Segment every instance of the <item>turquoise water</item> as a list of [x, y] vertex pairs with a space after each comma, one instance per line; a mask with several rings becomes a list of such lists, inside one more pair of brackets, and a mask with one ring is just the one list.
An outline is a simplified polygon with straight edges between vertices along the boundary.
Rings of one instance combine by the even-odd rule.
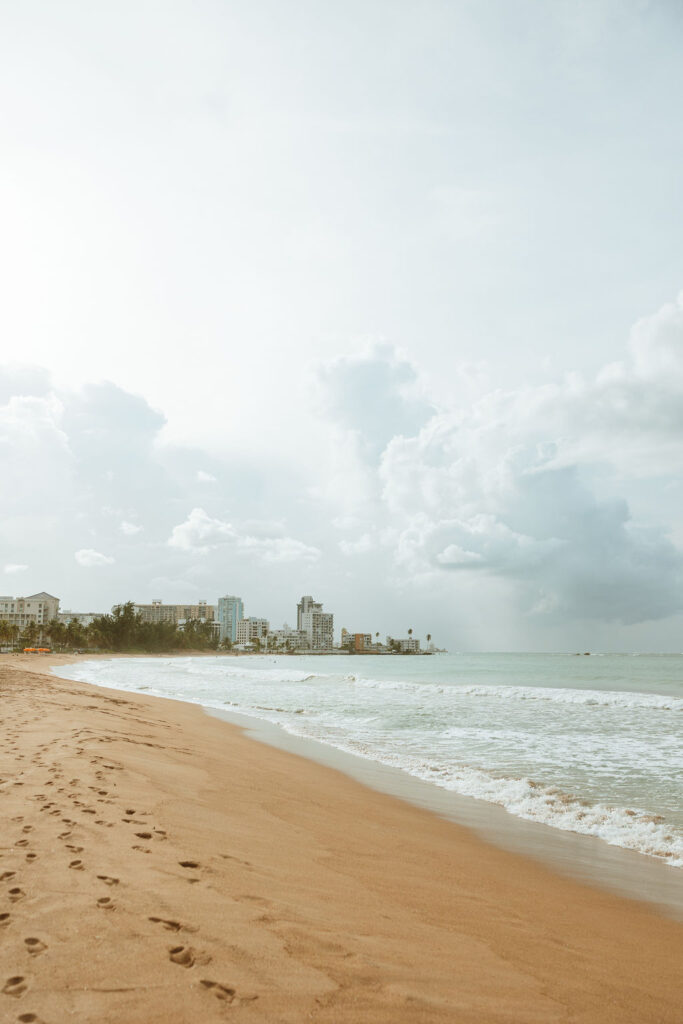
[[596, 836], [608, 843], [647, 854], [679, 868], [683, 866], [683, 656], [475, 654], [422, 657], [330, 656], [296, 658], [283, 656], [134, 659], [86, 662], [58, 670], [58, 674], [101, 685], [176, 698], [265, 719], [288, 731], [397, 768], [441, 788], [501, 805], [511, 814], [556, 828]]

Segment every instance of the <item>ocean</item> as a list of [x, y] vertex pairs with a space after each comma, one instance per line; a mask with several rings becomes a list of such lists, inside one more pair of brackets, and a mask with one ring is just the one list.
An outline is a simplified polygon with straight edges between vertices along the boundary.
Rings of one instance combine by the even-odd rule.
[[503, 807], [509, 814], [557, 829], [596, 837], [605, 843], [639, 852], [679, 869], [683, 866], [683, 655], [629, 655], [453, 654], [424, 657], [332, 656], [289, 656], [134, 658], [85, 661], [54, 670], [58, 675], [106, 687], [172, 698], [266, 720], [283, 730], [403, 771], [436, 787]]

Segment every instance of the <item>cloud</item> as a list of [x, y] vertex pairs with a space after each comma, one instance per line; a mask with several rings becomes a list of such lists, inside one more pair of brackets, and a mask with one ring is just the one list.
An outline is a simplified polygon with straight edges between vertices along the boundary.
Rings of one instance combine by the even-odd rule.
[[487, 574], [516, 582], [524, 608], [533, 614], [632, 623], [666, 617], [683, 608], [683, 555], [670, 539], [665, 522], [635, 522], [624, 492], [637, 493], [638, 480], [683, 469], [683, 303], [681, 299], [634, 326], [627, 360], [602, 369], [591, 381], [570, 374], [558, 383], [486, 395], [467, 409], [438, 413], [414, 437], [395, 437], [385, 448], [379, 465], [387, 520], [398, 530], [394, 556], [407, 573], [439, 572]]
[[167, 544], [182, 551], [205, 554], [212, 550], [229, 545], [237, 552], [243, 552], [255, 555], [264, 562], [269, 563], [303, 561], [307, 562], [316, 561], [320, 556], [320, 550], [288, 536], [266, 536], [263, 532], [265, 527], [273, 528], [273, 524], [261, 523], [254, 524], [259, 530], [260, 535], [239, 532], [231, 523], [211, 517], [201, 508], [194, 508], [184, 522], [174, 527]]
[[376, 543], [370, 533], [365, 533], [354, 540], [341, 540], [338, 545], [343, 554], [349, 556], [359, 554], [364, 554], [370, 552], [374, 548]]
[[132, 536], [142, 531], [143, 527], [125, 520], [120, 523], [119, 528], [120, 532], [127, 536]]
[[363, 450], [370, 456], [376, 456], [394, 436], [415, 434], [434, 411], [432, 405], [420, 392], [417, 368], [389, 344], [376, 344], [364, 353], [333, 359], [320, 367], [318, 375], [320, 398], [325, 414], [338, 425], [354, 434]]
[[191, 551], [197, 553], [206, 553], [213, 548], [236, 538], [236, 532], [230, 523], [211, 517], [201, 508], [193, 508], [186, 521], [174, 527], [171, 536], [167, 542], [169, 546], [184, 551]]
[[217, 478], [212, 474], [202, 470], [198, 470], [196, 476], [197, 482], [213, 483], [217, 482]]
[[315, 562], [321, 557], [320, 549], [289, 537], [265, 538], [250, 536], [245, 536], [238, 539], [238, 546], [241, 550], [254, 553], [267, 563], [300, 562]]
[[15, 574], [20, 573], [26, 571], [29, 567], [25, 564], [19, 564], [9, 563], [4, 566], [4, 572], [8, 574]]
[[116, 561], [114, 558], [103, 554], [93, 549], [81, 549], [76, 551], [74, 556], [79, 565], [86, 567], [92, 567], [112, 564]]

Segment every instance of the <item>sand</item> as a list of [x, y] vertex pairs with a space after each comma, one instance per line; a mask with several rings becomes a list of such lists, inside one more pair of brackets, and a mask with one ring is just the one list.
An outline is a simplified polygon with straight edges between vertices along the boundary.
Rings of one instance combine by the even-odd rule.
[[60, 1024], [64, 1021], [173, 1024], [220, 1021], [504, 1024], [671, 1022], [683, 1021], [683, 926], [641, 905], [557, 876], [530, 859], [497, 849], [455, 824], [373, 790], [321, 765], [256, 742], [192, 705], [90, 687], [32, 671], [47, 668], [47, 660], [0, 657], [0, 1020]]

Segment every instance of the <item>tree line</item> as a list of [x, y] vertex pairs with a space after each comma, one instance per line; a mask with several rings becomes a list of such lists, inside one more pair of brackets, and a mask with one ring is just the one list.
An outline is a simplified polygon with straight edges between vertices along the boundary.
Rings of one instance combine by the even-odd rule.
[[[198, 620], [187, 620], [182, 629], [170, 622], [146, 623], [140, 614], [135, 612], [133, 602], [128, 602], [114, 608], [112, 613], [98, 616], [86, 627], [74, 619], [65, 624], [54, 618], [46, 627], [31, 622], [22, 630], [18, 625], [0, 619], [0, 644], [25, 647], [40, 645], [48, 640], [53, 649], [95, 649], [99, 650], [156, 652], [183, 650], [209, 650], [218, 648], [219, 641], [211, 623]], [[225, 650], [230, 641], [223, 641], [221, 645]]]

